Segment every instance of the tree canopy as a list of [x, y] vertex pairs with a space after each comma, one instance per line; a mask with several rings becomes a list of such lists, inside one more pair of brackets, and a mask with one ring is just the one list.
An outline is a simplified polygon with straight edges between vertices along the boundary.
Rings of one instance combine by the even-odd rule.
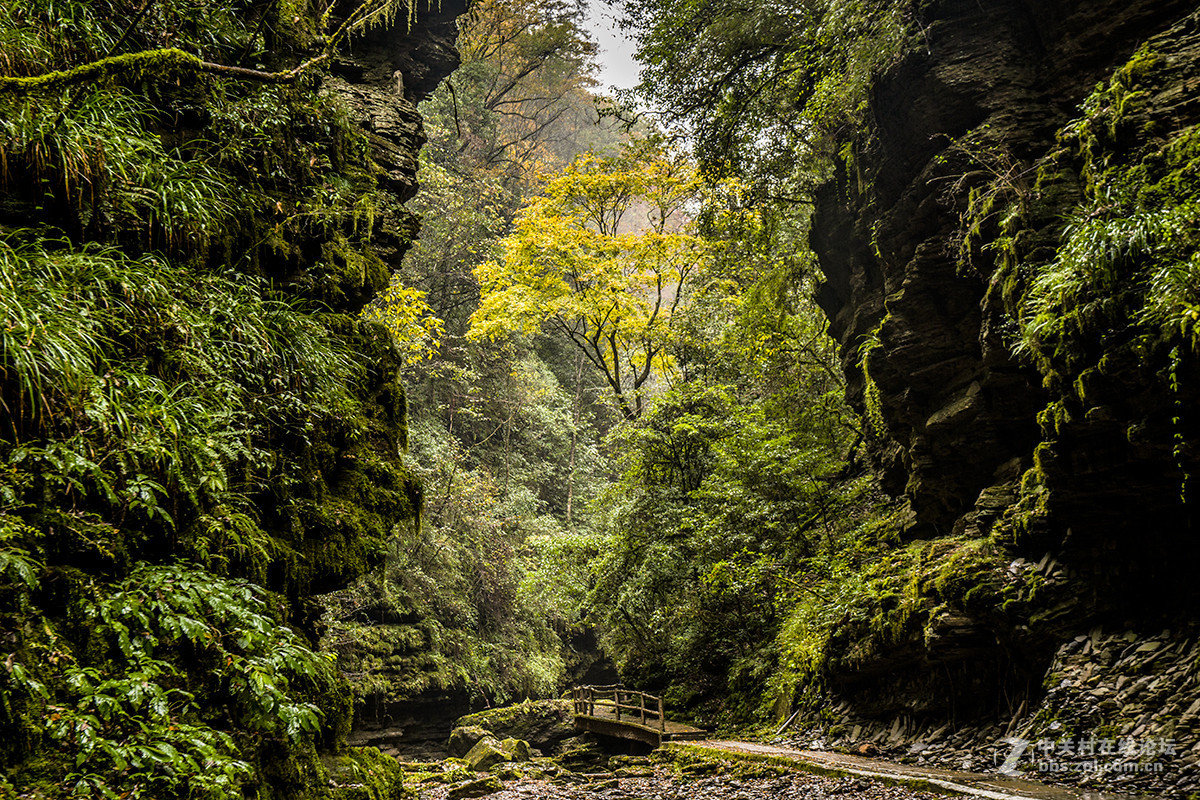
[[712, 174], [749, 180], [765, 197], [803, 202], [831, 153], [841, 146], [865, 107], [869, 82], [876, 71], [897, 56], [908, 36], [912, 4], [906, 0], [792, 0], [748, 5], [728, 0], [621, 0], [625, 29], [638, 44], [638, 56], [644, 65], [638, 92], [651, 107], [659, 109], [670, 121], [681, 124], [696, 138], [698, 158]]
[[646, 388], [654, 378], [664, 379], [672, 369], [667, 347], [680, 307], [688, 303], [691, 287], [710, 257], [710, 245], [697, 234], [691, 214], [701, 201], [701, 180], [685, 154], [656, 140], [643, 140], [626, 146], [620, 155], [606, 158], [586, 152], [549, 180], [543, 194], [530, 202], [517, 219], [512, 233], [503, 240], [503, 257], [475, 268], [483, 291], [480, 307], [472, 317], [471, 336], [493, 338], [515, 331], [531, 334], [546, 328], [570, 341], [604, 376], [624, 417], [637, 418], [646, 406]]

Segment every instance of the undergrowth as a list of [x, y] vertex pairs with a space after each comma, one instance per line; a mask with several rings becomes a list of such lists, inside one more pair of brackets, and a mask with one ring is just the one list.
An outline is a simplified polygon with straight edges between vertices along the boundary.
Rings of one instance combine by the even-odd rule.
[[[372, 293], [387, 286], [388, 272], [373, 250], [396, 204], [379, 198], [378, 176], [364, 136], [341, 99], [320, 89], [314, 70], [351, 32], [413, 12], [413, 3], [372, 2], [338, 10], [350, 17], [323, 20], [310, 4], [159, 0], [138, 4], [37, 0], [0, 9], [0, 624], [0, 771], [0, 792], [51, 797], [330, 797], [339, 794], [317, 752], [341, 748], [353, 707], [349, 688], [317, 646], [311, 596], [343, 585], [379, 562], [394, 523], [413, 518], [420, 495], [398, 455], [406, 437], [404, 396], [396, 376], [403, 361], [388, 332], [354, 317]], [[372, 798], [399, 791], [391, 785], [369, 790]], [[395, 233], [383, 244], [396, 250], [407, 244]]]

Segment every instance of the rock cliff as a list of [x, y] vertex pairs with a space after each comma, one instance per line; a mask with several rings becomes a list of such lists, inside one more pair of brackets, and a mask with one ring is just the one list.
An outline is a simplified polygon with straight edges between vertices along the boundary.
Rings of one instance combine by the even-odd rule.
[[434, 8], [415, 2], [339, 49], [340, 13], [381, 18], [407, 4], [144, 3], [138, 11], [89, 2], [12, 6], [0, 21], [0, 318], [0, 635], [7, 647], [0, 687], [0, 793], [15, 796], [238, 796], [315, 798], [396, 796], [402, 772], [376, 751], [345, 749], [353, 703], [348, 685], [316, 645], [321, 610], [315, 596], [342, 587], [378, 564], [395, 524], [417, 516], [420, 492], [400, 458], [407, 430], [400, 355], [387, 332], [357, 316], [410, 244], [416, 224], [401, 205], [414, 192], [417, 151], [423, 141], [414, 103], [456, 65], [454, 20], [467, 3], [450, 0]]
[[[999, 720], [978, 736], [1079, 737], [1099, 730], [1115, 735], [1177, 737], [1181, 748], [1168, 767], [1178, 787], [1194, 787], [1197, 749], [1183, 750], [1200, 696], [1183, 671], [1167, 671], [1155, 689], [1173, 687], [1190, 700], [1167, 714], [1148, 696], [1101, 703], [1087, 691], [1127, 689], [1113, 658], [1083, 676], [1060, 666], [1079, 662], [1080, 640], [1099, 651], [1104, 641], [1169, 628], [1157, 645], [1187, 652], [1200, 587], [1191, 574], [1198, 555], [1195, 479], [1200, 439], [1196, 310], [1200, 288], [1196, 232], [1200, 179], [1200, 13], [1186, 0], [991, 2], [948, 0], [927, 5], [916, 26], [914, 47], [874, 85], [868, 129], [860, 132], [852, 154], [819, 193], [811, 240], [827, 280], [818, 299], [839, 342], [851, 400], [871, 423], [871, 454], [888, 491], [906, 500], [902, 534], [910, 540], [984, 540], [994, 562], [990, 575], [1009, 587], [987, 599], [967, 589], [928, 616], [926, 627], [835, 678], [847, 718], [896, 742], [973, 720]], [[1090, 705], [1090, 714], [1072, 717], [1061, 710]]]

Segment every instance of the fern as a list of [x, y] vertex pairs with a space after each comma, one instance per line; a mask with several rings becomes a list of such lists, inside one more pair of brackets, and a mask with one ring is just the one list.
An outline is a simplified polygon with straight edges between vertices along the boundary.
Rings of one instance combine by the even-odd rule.
[[[1037, 274], [1023, 303], [1021, 313], [1022, 333], [1021, 350], [1034, 353], [1069, 346], [1070, 341], [1110, 325], [1130, 312], [1129, 305], [1137, 299], [1122, 299], [1131, 294], [1148, 297], [1145, 309], [1133, 315], [1167, 326], [1180, 324], [1187, 330], [1188, 297], [1196, 294], [1188, 285], [1191, 260], [1180, 263], [1174, 253], [1195, 225], [1196, 209], [1193, 205], [1122, 213], [1102, 209], [1077, 217], [1067, 225], [1058, 257]], [[1161, 263], [1147, 284], [1137, 279], [1146, 263]]]
[[[186, 673], [202, 664], [234, 700], [233, 714], [238, 724], [296, 741], [318, 729], [322, 714], [315, 706], [299, 698], [297, 688], [315, 679], [331, 680], [331, 665], [270, 614], [264, 592], [256, 586], [224, 580], [187, 566], [142, 566], [136, 567], [124, 582], [96, 594], [82, 609], [93, 625], [93, 634], [120, 654], [114, 664], [98, 667], [67, 666], [63, 691], [45, 703], [46, 729], [51, 738], [73, 756], [66, 780], [76, 795], [112, 796], [114, 786], [134, 796], [193, 796], [219, 798], [235, 796], [253, 773], [229, 732], [200, 716], [196, 695], [179, 687], [197, 681]], [[185, 641], [195, 657], [179, 662], [171, 657]]]

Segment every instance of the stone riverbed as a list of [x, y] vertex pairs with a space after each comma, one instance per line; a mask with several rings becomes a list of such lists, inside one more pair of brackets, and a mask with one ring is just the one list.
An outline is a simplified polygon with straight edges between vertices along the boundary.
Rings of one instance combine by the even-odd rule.
[[[729, 777], [718, 775], [701, 778], [682, 777], [670, 767], [656, 767], [642, 775], [616, 777], [609, 773], [572, 776], [569, 781], [553, 781], [522, 778], [505, 783], [502, 789], [486, 794], [488, 800], [797, 800], [821, 800], [825, 798], [846, 800], [945, 800], [945, 796], [853, 777], [827, 777], [804, 773], [762, 777]], [[452, 786], [426, 786], [420, 790], [420, 800], [448, 800]]]

